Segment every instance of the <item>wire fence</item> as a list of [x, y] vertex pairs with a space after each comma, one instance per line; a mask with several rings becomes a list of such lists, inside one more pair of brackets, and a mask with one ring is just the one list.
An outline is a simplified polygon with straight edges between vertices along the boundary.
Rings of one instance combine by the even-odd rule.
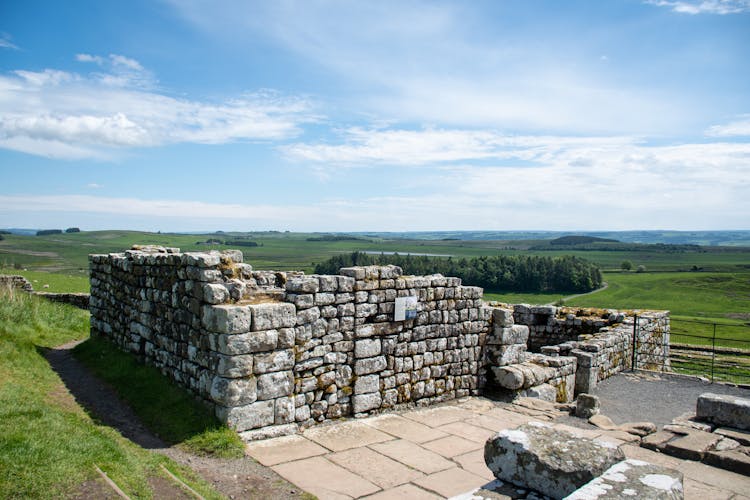
[[[652, 362], [650, 368], [662, 371], [668, 371], [705, 377], [712, 382], [721, 382], [746, 385], [750, 383], [750, 324], [728, 324], [671, 318], [670, 346], [669, 353], [658, 360], [656, 367]], [[637, 361], [639, 357], [644, 357], [651, 354], [657, 341], [644, 341], [636, 339], [634, 347], [634, 356], [635, 366], [639, 366]], [[653, 354], [649, 359], [653, 362]]]

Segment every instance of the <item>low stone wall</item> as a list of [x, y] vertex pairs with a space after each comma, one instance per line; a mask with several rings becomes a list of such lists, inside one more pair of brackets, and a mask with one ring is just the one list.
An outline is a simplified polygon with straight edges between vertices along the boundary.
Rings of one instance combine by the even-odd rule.
[[[576, 392], [588, 392], [596, 382], [629, 366], [633, 327], [624, 314], [612, 311], [602, 327], [597, 319], [571, 318], [565, 310], [489, 307], [482, 302], [482, 288], [462, 286], [459, 278], [432, 276], [403, 276], [400, 267], [380, 266], [342, 268], [339, 275], [305, 275], [300, 272], [257, 271], [244, 262], [240, 251], [180, 253], [178, 248], [136, 247], [123, 253], [90, 256], [91, 286], [91, 334], [107, 336], [124, 349], [134, 353], [214, 406], [217, 417], [250, 438], [289, 433], [329, 419], [375, 413], [402, 405], [427, 404], [478, 393], [488, 383], [522, 394], [570, 402]], [[542, 353], [527, 352], [532, 330], [540, 331], [542, 315], [546, 326], [556, 325], [570, 337], [576, 326], [584, 325], [582, 333], [558, 346], [541, 346]], [[654, 313], [654, 317], [666, 318], [666, 335], [657, 321], [642, 317], [642, 335], [668, 339], [668, 316]], [[551, 328], [550, 335], [563, 335]]]
[[33, 292], [33, 286], [27, 279], [22, 276], [18, 275], [0, 275], [0, 287], [8, 287], [14, 289], [20, 289], [27, 292]]
[[[218, 417], [239, 431], [263, 428], [264, 435], [287, 433], [326, 419], [369, 413], [408, 403], [424, 404], [478, 393], [478, 378], [489, 311], [482, 306], [481, 288], [461, 286], [459, 279], [440, 276], [402, 276], [401, 269], [395, 266], [344, 268], [338, 276], [306, 276], [301, 273], [258, 272], [242, 262], [241, 252], [180, 254], [177, 249], [139, 248], [119, 254], [90, 255], [92, 334], [108, 336], [125, 349], [144, 357], [146, 361], [214, 405]], [[415, 297], [414, 317], [394, 322], [396, 298]]]

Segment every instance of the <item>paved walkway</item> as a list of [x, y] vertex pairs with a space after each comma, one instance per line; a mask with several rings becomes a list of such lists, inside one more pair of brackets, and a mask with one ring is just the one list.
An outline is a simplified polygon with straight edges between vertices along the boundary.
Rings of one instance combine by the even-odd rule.
[[270, 467], [287, 480], [323, 500], [361, 498], [376, 500], [409, 498], [414, 500], [449, 498], [478, 488], [494, 479], [483, 459], [484, 442], [496, 432], [533, 421], [545, 421], [579, 435], [602, 440], [622, 446], [626, 456], [664, 465], [682, 471], [685, 476], [685, 499], [750, 499], [742, 494], [750, 495], [750, 478], [694, 462], [684, 461], [647, 450], [626, 442], [631, 436], [620, 431], [587, 430], [553, 423], [551, 413], [529, 409], [478, 397], [463, 399], [451, 404], [323, 425], [306, 430], [303, 434], [276, 438], [248, 444], [248, 453], [262, 464]]

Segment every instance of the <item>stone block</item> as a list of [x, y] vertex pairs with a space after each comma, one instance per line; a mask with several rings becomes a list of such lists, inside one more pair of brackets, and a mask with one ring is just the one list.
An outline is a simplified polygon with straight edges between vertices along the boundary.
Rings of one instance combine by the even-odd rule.
[[495, 328], [501, 328], [513, 326], [514, 322], [513, 312], [511, 309], [497, 308], [492, 308], [492, 318], [493, 324]]
[[354, 394], [363, 394], [377, 392], [379, 391], [380, 383], [380, 375], [372, 374], [374, 375], [368, 375], [362, 376], [357, 378], [354, 385]]
[[217, 374], [222, 377], [231, 378], [237, 378], [246, 377], [253, 374], [253, 355], [234, 355], [236, 356], [219, 355], [219, 360], [217, 366]]
[[377, 356], [381, 354], [381, 343], [380, 339], [367, 339], [357, 340], [355, 343], [355, 356], [358, 358], [367, 358]]
[[733, 450], [715, 451], [710, 451], [706, 453], [704, 461], [709, 464], [720, 468], [748, 476], [750, 476], [750, 455], [744, 453], [739, 449], [731, 449]]
[[588, 419], [599, 413], [600, 409], [600, 402], [598, 397], [590, 394], [583, 393], [578, 395], [576, 403], [575, 415], [580, 418]]
[[259, 401], [248, 405], [236, 407], [229, 407], [217, 406], [215, 412], [216, 416], [220, 421], [225, 423], [231, 428], [239, 432], [271, 425], [274, 423], [275, 415], [275, 402], [272, 400], [268, 401]]
[[352, 278], [355, 280], [363, 280], [365, 277], [365, 271], [364, 267], [345, 267], [339, 269], [339, 273], [343, 276]]
[[665, 452], [676, 457], [685, 459], [698, 461], [702, 460], [706, 453], [714, 447], [722, 437], [712, 433], [691, 429], [689, 433], [681, 437], [678, 437], [666, 443], [664, 447]]
[[294, 354], [291, 349], [287, 349], [261, 354], [256, 354], [254, 360], [254, 373], [259, 374], [288, 370], [290, 370], [294, 367], [295, 361]]
[[563, 498], [600, 475], [613, 465], [625, 459], [623, 452], [610, 444], [577, 437], [566, 431], [541, 424], [527, 424], [514, 429], [506, 429], [487, 440], [484, 450], [485, 463], [499, 480], [509, 482], [521, 487], [530, 487], [543, 494], [556, 499]]
[[377, 392], [375, 393], [356, 395], [352, 396], [352, 408], [354, 413], [362, 413], [374, 409], [379, 408], [382, 402], [381, 394]]
[[358, 376], [365, 375], [382, 371], [387, 367], [387, 364], [385, 356], [378, 356], [376, 357], [359, 359], [355, 361], [354, 373]]
[[283, 397], [275, 400], [275, 414], [274, 423], [277, 425], [293, 423], [295, 420], [295, 406], [293, 397]]
[[252, 311], [248, 306], [228, 305], [207, 305], [202, 307], [202, 311], [201, 319], [203, 327], [212, 332], [227, 334], [245, 333], [251, 331], [252, 319]]
[[285, 287], [287, 292], [301, 294], [317, 293], [319, 289], [319, 278], [303, 276], [304, 277], [297, 277], [291, 278], [286, 282]]
[[257, 397], [255, 377], [234, 379], [215, 376], [211, 384], [210, 395], [213, 401], [220, 405], [229, 407], [234, 406], [241, 406], [256, 401]]
[[700, 419], [706, 420], [718, 425], [733, 427], [739, 429], [750, 430], [750, 399], [733, 396], [708, 393], [704, 393], [698, 397], [696, 409], [696, 416]]
[[239, 334], [223, 335], [218, 335], [218, 349], [220, 353], [227, 355], [247, 354], [272, 350], [276, 348], [278, 339], [278, 332], [275, 330], [266, 330], [268, 331], [252, 332]]
[[294, 304], [279, 302], [281, 303], [274, 303], [260, 304], [248, 306], [253, 312], [253, 331], [268, 330], [272, 329], [294, 327], [297, 322], [297, 313]]
[[492, 371], [498, 384], [499, 385], [504, 388], [513, 390], [517, 390], [522, 388], [524, 384], [524, 373], [514, 365], [508, 365], [510, 366], [497, 367], [493, 367]]
[[734, 440], [745, 446], [750, 446], [750, 432], [736, 429], [722, 427], [715, 430], [715, 433], [720, 435]]
[[207, 283], [203, 285], [203, 300], [209, 304], [221, 304], [229, 299], [229, 292], [227, 288], [221, 284], [217, 284]]
[[504, 345], [519, 344], [526, 345], [529, 337], [529, 327], [525, 325], [510, 325], [512, 326], [502, 327], [494, 326], [492, 334], [488, 336], [487, 341], [488, 344], [499, 344]]
[[283, 372], [276, 372], [264, 374], [257, 377], [257, 396], [258, 400], [265, 400], [274, 399], [279, 397], [291, 395], [294, 387], [294, 379], [291, 371], [285, 371]]
[[671, 500], [683, 499], [683, 476], [681, 472], [635, 459], [628, 459], [614, 465], [608, 469], [601, 475], [583, 486], [568, 496], [566, 500], [614, 499], [631, 498], [638, 499]]

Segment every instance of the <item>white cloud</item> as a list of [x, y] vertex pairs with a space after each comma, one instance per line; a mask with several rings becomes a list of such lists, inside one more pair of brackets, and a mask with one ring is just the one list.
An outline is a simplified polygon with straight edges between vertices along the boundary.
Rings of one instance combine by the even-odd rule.
[[152, 88], [153, 80], [136, 60], [112, 54], [107, 59], [89, 54], [77, 54], [77, 61], [94, 63], [108, 71], [100, 73], [81, 74], [48, 69], [39, 72], [19, 70], [0, 78], [0, 147], [53, 158], [77, 159], [110, 157], [119, 148], [149, 147], [183, 142], [213, 144], [247, 140], [275, 140], [293, 137], [299, 133], [301, 124], [314, 120], [309, 102], [302, 98], [288, 97], [269, 91], [250, 93], [221, 102], [209, 102], [175, 98]]
[[746, 0], [683, 0], [679, 1], [665, 0], [647, 0], [647, 3], [658, 6], [668, 7], [675, 12], [694, 15], [699, 14], [716, 14], [723, 15], [750, 12], [750, 1]]
[[0, 48], [16, 50], [19, 50], [19, 47], [11, 42], [11, 36], [5, 33], [0, 33]]
[[96, 183], [90, 183], [85, 186], [89, 189], [100, 189], [104, 187], [100, 184]]
[[706, 135], [713, 137], [749, 136], [750, 136], [750, 115], [744, 115], [739, 119], [723, 125], [716, 125], [712, 126], [706, 131]]

